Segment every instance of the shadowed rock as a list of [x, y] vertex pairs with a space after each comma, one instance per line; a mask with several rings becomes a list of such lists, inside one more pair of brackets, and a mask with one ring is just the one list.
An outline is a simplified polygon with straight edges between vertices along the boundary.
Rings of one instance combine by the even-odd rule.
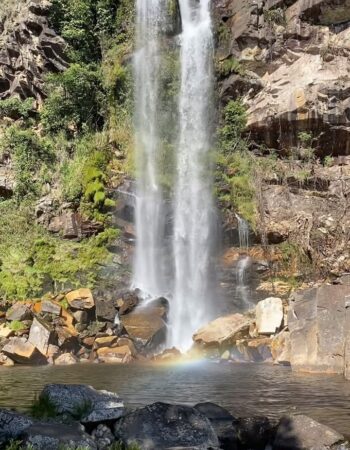
[[144, 450], [157, 450], [169, 448], [197, 448], [202, 449], [217, 448], [219, 444], [216, 434], [208, 419], [194, 408], [184, 406], [161, 403], [154, 404], [137, 410], [131, 413], [117, 422], [114, 429], [115, 435], [117, 439], [121, 439], [126, 445], [135, 442]]

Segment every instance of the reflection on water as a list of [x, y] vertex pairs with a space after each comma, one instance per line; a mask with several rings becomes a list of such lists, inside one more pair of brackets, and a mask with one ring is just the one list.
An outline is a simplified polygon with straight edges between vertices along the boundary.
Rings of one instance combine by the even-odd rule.
[[80, 365], [65, 367], [17, 367], [10, 369], [0, 368], [0, 406], [25, 410], [31, 403], [33, 399], [46, 383], [87, 383], [98, 389], [105, 389], [118, 392], [128, 406], [135, 407], [159, 401], [188, 404], [193, 404], [204, 401], [212, 401], [224, 406], [237, 416], [267, 415], [271, 417], [278, 417], [286, 413], [304, 413], [344, 434], [349, 436], [350, 412], [350, 383], [339, 376], [322, 376], [294, 374], [288, 368], [264, 365], [237, 364], [194, 363], [189, 365], [167, 366], [133, 365], [126, 366], [94, 365]]

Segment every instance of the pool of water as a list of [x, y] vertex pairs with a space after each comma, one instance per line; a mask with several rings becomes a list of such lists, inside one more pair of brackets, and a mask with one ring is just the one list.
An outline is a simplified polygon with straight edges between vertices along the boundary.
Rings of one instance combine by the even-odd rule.
[[84, 364], [73, 366], [19, 367], [0, 369], [0, 406], [25, 411], [46, 383], [83, 383], [91, 385], [98, 389], [105, 389], [117, 392], [129, 407], [141, 406], [159, 401], [192, 405], [198, 402], [212, 401], [225, 407], [236, 416], [266, 415], [270, 417], [278, 417], [287, 413], [304, 413], [348, 436], [350, 435], [350, 383], [339, 376], [319, 376], [293, 373], [290, 368], [255, 364], [238, 364], [201, 362], [174, 366], [140, 365], [110, 365]]

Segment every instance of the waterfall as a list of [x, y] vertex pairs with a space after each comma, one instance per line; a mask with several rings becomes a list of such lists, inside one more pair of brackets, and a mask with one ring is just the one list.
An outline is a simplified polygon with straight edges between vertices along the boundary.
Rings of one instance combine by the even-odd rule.
[[165, 288], [164, 271], [165, 264], [163, 243], [165, 226], [164, 199], [159, 181], [157, 156], [160, 144], [158, 125], [158, 120], [160, 112], [159, 97], [160, 45], [160, 39], [165, 19], [164, 0], [137, 0], [136, 5], [137, 14], [136, 31], [136, 52], [134, 56], [135, 96], [135, 133], [137, 185], [136, 190], [135, 220], [137, 237], [134, 263], [133, 286], [138, 288], [147, 296], [154, 296], [161, 295]]
[[212, 106], [213, 72], [212, 68], [213, 54], [213, 41], [210, 11], [210, 0], [195, 2], [191, 0], [179, 0], [182, 20], [181, 49], [181, 85], [179, 99], [179, 135], [177, 153], [177, 170], [175, 187], [173, 248], [175, 264], [175, 281], [174, 294], [170, 312], [170, 344], [184, 350], [192, 345], [192, 333], [210, 319], [211, 259], [213, 236], [213, 219], [212, 178], [210, 172], [210, 152], [212, 141]]
[[[137, 49], [134, 59], [135, 87], [135, 117], [137, 186], [135, 211], [137, 240], [135, 254], [133, 286], [139, 288], [146, 297], [155, 297], [171, 290], [171, 299], [168, 344], [184, 350], [191, 346], [193, 332], [210, 319], [212, 262], [214, 205], [210, 155], [213, 131], [213, 62], [214, 50], [210, 9], [210, 0], [179, 0], [181, 27], [169, 32], [169, 16], [175, 7], [167, 0], [137, 0]], [[170, 40], [180, 47], [180, 88], [176, 97], [177, 111], [162, 104], [163, 91], [162, 76], [162, 65], [169, 55], [165, 49]], [[160, 181], [164, 175], [158, 162], [164, 152], [164, 126], [161, 121], [165, 117], [172, 118], [168, 127], [174, 134], [170, 147], [175, 144], [174, 154], [175, 166], [171, 191], [167, 196], [172, 206], [172, 227], [165, 228], [166, 206], [165, 197]], [[173, 273], [170, 281], [164, 267], [170, 267]], [[170, 240], [171, 246], [165, 245]]]

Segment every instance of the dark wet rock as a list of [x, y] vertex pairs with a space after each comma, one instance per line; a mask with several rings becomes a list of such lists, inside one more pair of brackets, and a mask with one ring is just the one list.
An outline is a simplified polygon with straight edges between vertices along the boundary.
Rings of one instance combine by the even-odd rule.
[[96, 443], [88, 434], [84, 432], [82, 427], [78, 424], [74, 425], [68, 425], [56, 423], [41, 423], [39, 422], [32, 425], [23, 432], [20, 437], [24, 444], [29, 447], [31, 446], [37, 450], [60, 450], [63, 448], [75, 449], [94, 450], [98, 448]]
[[105, 298], [98, 296], [100, 297], [95, 297], [96, 307], [96, 318], [98, 321], [114, 323], [117, 311], [112, 302], [108, 299], [103, 299]]
[[32, 425], [33, 421], [29, 418], [13, 411], [9, 411], [4, 409], [0, 409], [0, 445], [11, 440], [16, 440], [21, 433]]
[[239, 443], [239, 450], [246, 450], [253, 449], [256, 450], [265, 450], [266, 446], [273, 440], [276, 428], [276, 423], [271, 421], [266, 417], [253, 417], [251, 418], [240, 418], [233, 421], [233, 425], [236, 430]]
[[346, 442], [343, 436], [334, 430], [317, 422], [309, 417], [304, 415], [296, 415], [298, 416], [283, 417], [279, 423], [273, 446], [273, 450], [325, 450], [339, 448], [346, 450], [350, 448], [346, 445], [341, 447], [337, 446]]
[[92, 436], [96, 442], [99, 450], [103, 450], [108, 449], [115, 440], [114, 435], [109, 427], [105, 425], [101, 424], [92, 432]]
[[87, 409], [80, 421], [83, 423], [95, 423], [115, 420], [121, 417], [124, 412], [124, 407], [123, 403], [117, 394], [106, 391], [100, 391], [96, 390], [90, 386], [82, 385], [50, 384], [43, 389], [40, 397], [49, 399], [55, 406], [59, 414], [74, 414], [77, 408]]
[[114, 430], [116, 438], [122, 440], [126, 445], [135, 442], [145, 450], [159, 450], [169, 448], [197, 448], [202, 449], [217, 448], [219, 444], [216, 434], [208, 419], [194, 408], [186, 406], [174, 405], [162, 403], [157, 403], [137, 410], [120, 419], [116, 424]]
[[239, 449], [238, 445], [239, 443], [236, 429], [233, 425], [234, 418], [226, 409], [221, 407], [218, 405], [208, 402], [195, 405], [195, 409], [208, 418], [210, 422], [216, 433], [220, 443], [220, 447], [224, 450], [237, 450]]

